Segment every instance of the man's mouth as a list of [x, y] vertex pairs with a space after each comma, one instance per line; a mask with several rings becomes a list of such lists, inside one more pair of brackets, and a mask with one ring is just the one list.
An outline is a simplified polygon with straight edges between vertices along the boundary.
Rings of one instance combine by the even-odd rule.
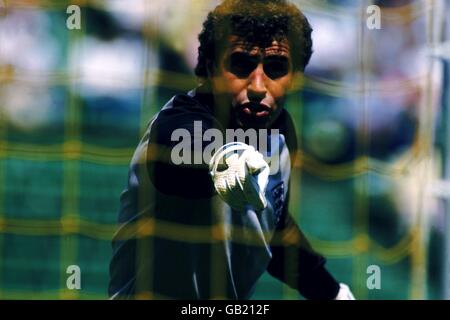
[[272, 109], [267, 105], [253, 102], [249, 102], [238, 106], [235, 110], [237, 113], [237, 119], [241, 126], [245, 128], [263, 128], [267, 127], [267, 126], [270, 121], [272, 113]]
[[263, 118], [269, 116], [271, 110], [269, 106], [263, 104], [251, 102], [245, 104], [240, 107], [242, 113], [250, 117]]

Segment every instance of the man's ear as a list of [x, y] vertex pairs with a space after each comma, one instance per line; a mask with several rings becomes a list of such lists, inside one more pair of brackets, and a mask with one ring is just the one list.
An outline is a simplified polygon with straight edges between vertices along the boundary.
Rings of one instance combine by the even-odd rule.
[[216, 68], [215, 64], [212, 60], [208, 59], [207, 61], [206, 59], [206, 70], [208, 78], [210, 78], [214, 77]]
[[297, 90], [303, 87], [304, 81], [304, 73], [300, 71], [294, 71], [292, 74], [292, 79], [289, 88], [290, 91]]

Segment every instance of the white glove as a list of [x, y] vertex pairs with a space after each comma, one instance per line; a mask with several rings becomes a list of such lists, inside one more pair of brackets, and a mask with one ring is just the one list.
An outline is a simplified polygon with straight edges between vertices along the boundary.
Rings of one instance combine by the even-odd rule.
[[267, 205], [267, 201], [264, 194], [267, 186], [270, 169], [262, 154], [253, 147], [241, 142], [233, 142], [224, 145], [215, 153], [211, 159], [209, 166], [214, 185], [220, 197], [231, 207], [236, 210], [240, 211], [244, 210], [247, 205], [251, 205], [254, 210], [263, 210]]
[[340, 283], [340, 289], [335, 299], [336, 300], [355, 300], [355, 299], [352, 293], [347, 285], [343, 283]]

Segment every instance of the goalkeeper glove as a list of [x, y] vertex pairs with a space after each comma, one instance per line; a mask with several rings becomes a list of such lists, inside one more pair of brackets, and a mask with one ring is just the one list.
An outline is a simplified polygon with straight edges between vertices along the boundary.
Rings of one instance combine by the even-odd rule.
[[267, 201], [264, 194], [267, 186], [270, 169], [262, 154], [253, 147], [241, 142], [232, 142], [225, 145], [218, 149], [211, 159], [209, 166], [215, 188], [221, 198], [232, 208], [238, 211], [245, 210], [246, 206], [250, 205], [256, 210], [263, 210], [267, 205]]
[[335, 300], [355, 300], [355, 299], [352, 293], [349, 288], [346, 284], [340, 283], [340, 288]]

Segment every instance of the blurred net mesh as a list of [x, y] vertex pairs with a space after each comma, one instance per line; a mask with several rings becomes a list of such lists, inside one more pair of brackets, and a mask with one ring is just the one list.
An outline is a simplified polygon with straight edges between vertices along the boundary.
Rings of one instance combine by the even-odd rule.
[[[185, 30], [195, 40], [201, 21], [215, 2], [191, 0], [165, 6], [162, 1], [100, 1], [77, 1], [82, 7], [82, 30], [67, 30], [67, 1], [0, 1], [0, 249], [0, 298], [83, 299], [106, 299], [112, 234], [116, 231], [119, 196], [126, 184], [128, 165], [134, 150], [149, 120], [173, 94], [191, 89], [196, 84], [191, 70], [193, 58], [184, 54], [196, 49], [179, 30]], [[333, 63], [308, 75], [299, 86], [302, 91], [290, 97], [287, 107], [295, 121], [303, 148], [296, 166], [301, 172], [292, 177], [292, 198], [290, 209], [317, 250], [328, 258], [328, 267], [339, 280], [349, 284], [358, 298], [416, 299], [441, 297], [442, 231], [436, 222], [439, 212], [428, 193], [428, 186], [435, 179], [439, 161], [433, 146], [434, 123], [437, 112], [440, 79], [434, 62], [426, 60], [424, 72], [405, 77], [381, 79], [374, 70], [377, 58], [370, 50], [377, 45], [372, 38], [377, 31], [367, 30], [365, 8], [373, 2], [297, 1], [308, 15], [317, 16], [317, 23], [350, 21], [354, 47], [347, 48], [351, 77], [338, 77]], [[402, 118], [394, 125], [414, 132], [398, 148], [382, 145], [374, 154], [378, 131], [372, 129], [372, 118], [378, 111], [370, 110], [371, 97], [394, 95], [401, 90], [417, 93], [410, 109], [416, 120], [410, 127], [401, 127]], [[424, 1], [407, 1], [394, 7], [383, 7], [383, 21], [394, 30], [427, 26], [421, 31], [425, 46], [433, 44], [432, 33], [437, 6], [430, 6]], [[298, 294], [265, 274], [258, 283], [254, 299], [296, 299]], [[340, 117], [324, 118], [316, 115], [320, 113], [351, 114], [352, 129], [335, 141], [335, 134], [342, 135], [342, 127], [336, 124]], [[81, 290], [69, 290], [66, 286], [68, 265], [78, 265], [81, 270]], [[381, 291], [367, 288], [367, 268], [375, 264], [382, 270]], [[202, 233], [197, 230], [180, 230], [170, 225], [165, 235], [181, 233], [194, 242]], [[342, 99], [334, 108], [325, 108], [331, 99]], [[381, 141], [389, 140], [391, 131], [381, 131]], [[186, 8], [191, 8], [190, 15], [186, 20]], [[334, 55], [331, 50], [321, 55]]]

